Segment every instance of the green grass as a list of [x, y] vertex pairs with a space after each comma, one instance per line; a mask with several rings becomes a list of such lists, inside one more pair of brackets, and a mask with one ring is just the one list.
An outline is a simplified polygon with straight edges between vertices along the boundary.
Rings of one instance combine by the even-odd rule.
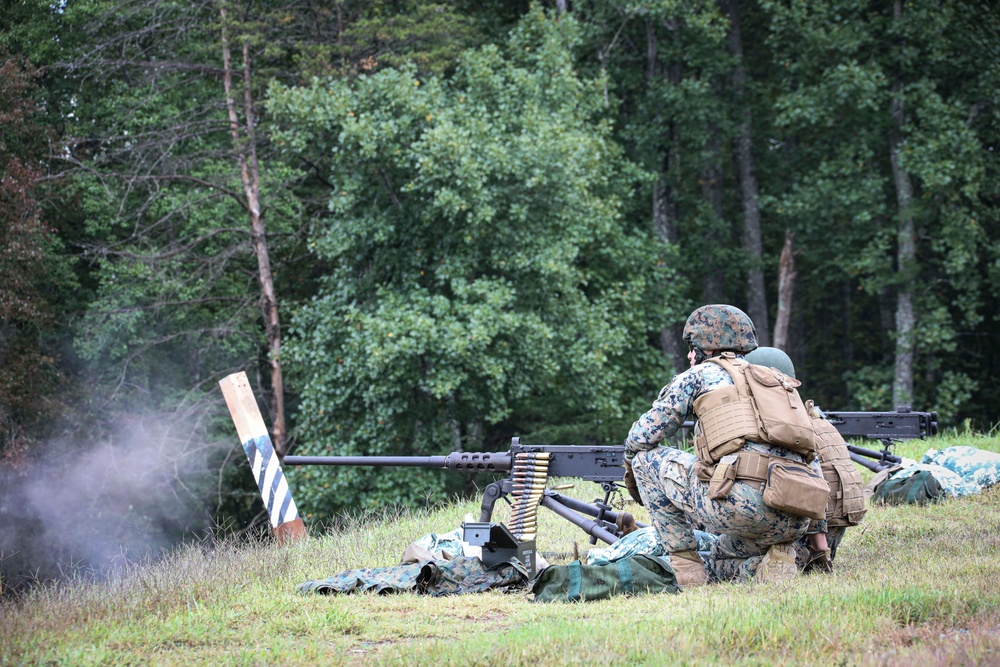
[[[980, 495], [924, 507], [872, 507], [863, 525], [848, 532], [832, 575], [805, 575], [789, 585], [725, 584], [693, 589], [683, 593], [575, 604], [535, 604], [524, 594], [492, 593], [441, 598], [413, 595], [301, 596], [295, 585], [356, 567], [394, 565], [408, 543], [428, 533], [454, 530], [466, 514], [479, 515], [476, 501], [451, 503], [425, 512], [365, 516], [323, 530], [313, 526], [311, 540], [281, 548], [266, 539], [249, 544], [226, 540], [182, 547], [155, 563], [130, 563], [120, 575], [102, 582], [80, 581], [37, 587], [19, 599], [0, 602], [0, 664], [7, 665], [345, 665], [594, 665], [729, 664], [752, 665], [977, 665], [1000, 664], [1000, 488]], [[539, 549], [544, 552], [586, 553], [587, 535], [549, 512], [540, 509]], [[965, 443], [1000, 453], [1000, 438], [950, 434], [927, 442], [904, 443], [899, 452], [917, 460], [927, 449]], [[598, 487], [580, 483], [571, 493], [590, 500]], [[642, 509], [628, 503], [627, 508], [644, 520]]]

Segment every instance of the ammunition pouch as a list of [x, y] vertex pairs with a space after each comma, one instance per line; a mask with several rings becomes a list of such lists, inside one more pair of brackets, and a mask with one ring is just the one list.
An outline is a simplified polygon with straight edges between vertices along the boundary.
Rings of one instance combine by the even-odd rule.
[[694, 468], [697, 476], [700, 480], [709, 484], [708, 495], [713, 500], [726, 500], [735, 482], [743, 482], [754, 486], [761, 490], [766, 479], [768, 463], [776, 458], [754, 452], [743, 451], [737, 454], [729, 454], [723, 457], [719, 463], [713, 466], [707, 465], [700, 461], [696, 463]]
[[823, 477], [815, 472], [808, 465], [785, 459], [772, 461], [768, 466], [763, 492], [763, 500], [766, 505], [788, 514], [807, 517], [816, 520], [824, 519], [830, 491], [829, 485]]
[[828, 483], [808, 465], [788, 459], [753, 452], [743, 451], [737, 454], [727, 454], [714, 466], [709, 466], [699, 461], [694, 468], [700, 480], [708, 482], [708, 497], [713, 500], [724, 500], [728, 497], [734, 483], [741, 482], [753, 485], [761, 490], [764, 503], [780, 511], [797, 516], [805, 516], [817, 520], [825, 517], [826, 507], [830, 491]]
[[[821, 417], [815, 417], [814, 422], [817, 450], [824, 476], [830, 487], [826, 518], [829, 527], [845, 527], [857, 525], [861, 522], [867, 511], [864, 493], [864, 485], [857, 467], [851, 459], [846, 443], [834, 425]], [[811, 401], [807, 401], [807, 409], [810, 405]]]
[[709, 482], [708, 493], [710, 499], [715, 500], [722, 500], [727, 498], [737, 477], [737, 465], [739, 454], [728, 454], [722, 458], [716, 466]]

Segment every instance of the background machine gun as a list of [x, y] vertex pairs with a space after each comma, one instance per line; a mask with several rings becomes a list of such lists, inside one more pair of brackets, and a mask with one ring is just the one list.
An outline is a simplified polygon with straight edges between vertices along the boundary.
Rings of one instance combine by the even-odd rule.
[[[487, 566], [516, 557], [527, 566], [530, 576], [535, 574], [536, 507], [545, 507], [585, 531], [594, 545], [598, 539], [611, 545], [633, 527], [641, 527], [628, 512], [614, 510], [611, 503], [613, 494], [621, 489], [624, 472], [624, 446], [546, 445], [523, 445], [516, 436], [507, 452], [456, 452], [440, 456], [285, 456], [284, 466], [318, 465], [395, 467], [400, 466], [439, 468], [457, 472], [507, 474], [502, 478], [491, 482], [485, 488], [478, 522], [464, 522], [462, 526], [466, 543], [483, 547], [483, 561]], [[895, 440], [921, 438], [937, 433], [937, 413], [916, 412], [901, 406], [896, 412], [832, 412], [825, 415], [845, 439], [864, 438], [880, 440], [884, 449], [880, 452], [848, 445], [852, 459], [874, 471], [899, 463], [902, 459], [891, 454], [889, 448]], [[605, 496], [590, 503], [563, 495], [546, 486], [549, 477], [577, 478], [599, 483]], [[491, 522], [495, 504], [500, 498], [511, 504], [511, 515], [507, 525]], [[684, 427], [690, 428], [694, 422], [685, 422]]]
[[895, 412], [826, 412], [825, 416], [837, 429], [846, 440], [862, 438], [876, 440], [882, 444], [882, 451], [876, 451], [851, 445], [847, 445], [853, 461], [875, 472], [900, 464], [903, 459], [891, 453], [891, 446], [897, 440], [921, 438], [936, 435], [938, 429], [936, 412], [914, 412], [907, 406], [899, 406]]

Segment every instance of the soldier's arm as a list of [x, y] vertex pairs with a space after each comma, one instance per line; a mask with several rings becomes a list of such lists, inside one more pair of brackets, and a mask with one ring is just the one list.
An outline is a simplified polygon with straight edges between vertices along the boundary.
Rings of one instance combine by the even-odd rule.
[[651, 408], [634, 422], [625, 441], [626, 459], [630, 461], [639, 452], [655, 448], [661, 441], [675, 433], [681, 426], [691, 411], [694, 399], [701, 387], [700, 374], [692, 368], [675, 377], [671, 383], [663, 388]]

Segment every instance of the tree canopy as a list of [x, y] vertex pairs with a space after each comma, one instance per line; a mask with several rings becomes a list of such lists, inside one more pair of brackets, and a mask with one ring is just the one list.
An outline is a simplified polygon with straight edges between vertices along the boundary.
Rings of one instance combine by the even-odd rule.
[[[503, 49], [490, 45], [464, 55], [451, 79], [418, 78], [413, 68], [385, 70], [352, 82], [319, 78], [304, 88], [272, 87], [269, 108], [282, 128], [273, 134], [276, 142], [295, 154], [317, 154], [312, 162], [324, 164], [329, 190], [328, 213], [317, 224], [309, 245], [324, 267], [317, 295], [294, 312], [288, 356], [300, 377], [300, 437], [313, 449], [333, 453], [416, 453], [450, 448], [472, 452], [502, 447], [510, 432], [583, 441], [616, 437], [645, 391], [666, 375], [669, 362], [646, 345], [646, 338], [676, 312], [676, 274], [656, 262], [672, 253], [645, 228], [623, 216], [624, 203], [643, 176], [623, 158], [602, 113], [601, 81], [577, 76], [570, 47], [578, 31], [572, 19], [552, 23], [538, 9], [524, 19]], [[336, 474], [302, 473], [305, 477], [329, 476], [331, 499], [350, 497], [362, 488], [370, 502], [411, 500], [394, 473], [340, 470]]]

